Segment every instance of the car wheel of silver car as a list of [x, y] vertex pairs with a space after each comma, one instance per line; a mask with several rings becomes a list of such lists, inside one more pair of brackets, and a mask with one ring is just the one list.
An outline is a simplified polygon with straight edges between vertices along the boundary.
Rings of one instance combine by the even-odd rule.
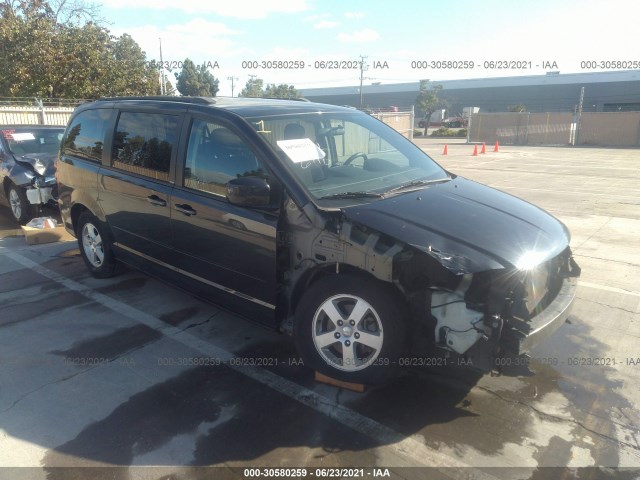
[[25, 191], [21, 188], [13, 184], [9, 186], [7, 198], [8, 198], [11, 211], [15, 219], [21, 224], [28, 222], [32, 217], [32, 212], [31, 205], [28, 200]]
[[114, 275], [117, 271], [118, 264], [113, 254], [109, 237], [102, 223], [93, 215], [87, 211], [81, 214], [79, 218], [76, 232], [81, 255], [91, 274], [97, 278], [106, 278]]
[[397, 359], [405, 343], [405, 309], [403, 303], [391, 286], [363, 275], [343, 274], [328, 276], [314, 283], [302, 298], [296, 311], [295, 334], [297, 346], [305, 363], [320, 372], [337, 379], [351, 382], [380, 383], [393, 374], [397, 364]]

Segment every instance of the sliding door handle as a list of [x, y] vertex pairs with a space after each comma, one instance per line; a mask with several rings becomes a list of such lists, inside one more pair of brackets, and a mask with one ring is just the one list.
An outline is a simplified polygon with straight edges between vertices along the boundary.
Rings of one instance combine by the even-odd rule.
[[188, 216], [196, 215], [197, 212], [190, 205], [186, 204], [175, 204], [174, 206], [175, 210], [176, 210]]
[[163, 206], [163, 207], [167, 205], [167, 202], [163, 199], [154, 194], [147, 197], [148, 202], [156, 206]]

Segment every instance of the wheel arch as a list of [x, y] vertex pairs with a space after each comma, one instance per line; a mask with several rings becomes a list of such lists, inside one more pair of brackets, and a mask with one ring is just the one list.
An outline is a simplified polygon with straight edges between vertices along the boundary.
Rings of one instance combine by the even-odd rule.
[[111, 233], [104, 214], [96, 200], [89, 195], [76, 189], [72, 194], [70, 202], [71, 206], [69, 210], [73, 231], [75, 232], [78, 226], [77, 222], [82, 212], [88, 211], [105, 225], [106, 229]]
[[104, 218], [100, 218], [96, 213], [96, 212], [82, 203], [74, 203], [70, 210], [70, 216], [72, 224], [73, 231], [79, 239], [78, 231], [78, 222], [81, 215], [85, 212], [87, 212], [96, 218], [100, 223], [102, 227], [110, 242], [113, 242], [114, 237], [109, 224]]
[[319, 280], [327, 276], [336, 275], [344, 275], [348, 274], [373, 280], [381, 284], [386, 284], [391, 292], [392, 291], [406, 304], [406, 300], [398, 288], [391, 282], [386, 282], [378, 278], [368, 271], [352, 265], [344, 263], [324, 263], [315, 267], [307, 269], [298, 279], [292, 288], [289, 303], [289, 310], [291, 315], [295, 316], [296, 311], [305, 292], [309, 289]]
[[72, 225], [73, 231], [77, 233], [78, 222], [79, 216], [84, 212], [89, 212], [93, 214], [84, 204], [77, 203], [72, 206], [70, 210], [70, 214]]

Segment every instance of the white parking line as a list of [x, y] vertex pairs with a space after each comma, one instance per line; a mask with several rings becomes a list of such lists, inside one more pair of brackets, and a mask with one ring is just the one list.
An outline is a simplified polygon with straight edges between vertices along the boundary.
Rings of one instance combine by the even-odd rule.
[[579, 281], [578, 285], [580, 286], [612, 292], [627, 295], [633, 296], [640, 297], [640, 292], [635, 291], [631, 290], [627, 290], [615, 287], [612, 287], [584, 281]]
[[[396, 453], [415, 464], [438, 468], [467, 469], [472, 467], [453, 457], [439, 453], [413, 437], [407, 437], [355, 411], [336, 403], [332, 400], [264, 369], [253, 367], [235, 366], [231, 360], [235, 358], [234, 354], [189, 333], [172, 326], [147, 313], [93, 290], [89, 287], [55, 272], [15, 252], [2, 252], [9, 258], [29, 269], [118, 313], [156, 330], [188, 347], [198, 351], [207, 356], [218, 358], [232, 369], [326, 416], [351, 429], [386, 445]], [[496, 477], [475, 469], [472, 478], [479, 479], [495, 480]]]

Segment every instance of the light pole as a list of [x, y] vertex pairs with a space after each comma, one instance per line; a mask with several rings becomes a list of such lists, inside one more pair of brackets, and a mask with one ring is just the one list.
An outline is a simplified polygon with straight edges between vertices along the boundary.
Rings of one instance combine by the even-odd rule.
[[166, 93], [166, 89], [164, 73], [163, 61], [161, 37], [159, 37], [160, 62], [161, 87], [160, 92], [161, 90], [161, 95], [165, 95]]
[[368, 67], [368, 65], [365, 66], [364, 60], [368, 57], [360, 55], [360, 105], [360, 109], [364, 108], [363, 107], [363, 88], [364, 72]]
[[230, 76], [226, 79], [231, 81], [231, 97], [235, 96], [234, 95], [234, 81], [239, 80], [239, 78], [234, 76]]

